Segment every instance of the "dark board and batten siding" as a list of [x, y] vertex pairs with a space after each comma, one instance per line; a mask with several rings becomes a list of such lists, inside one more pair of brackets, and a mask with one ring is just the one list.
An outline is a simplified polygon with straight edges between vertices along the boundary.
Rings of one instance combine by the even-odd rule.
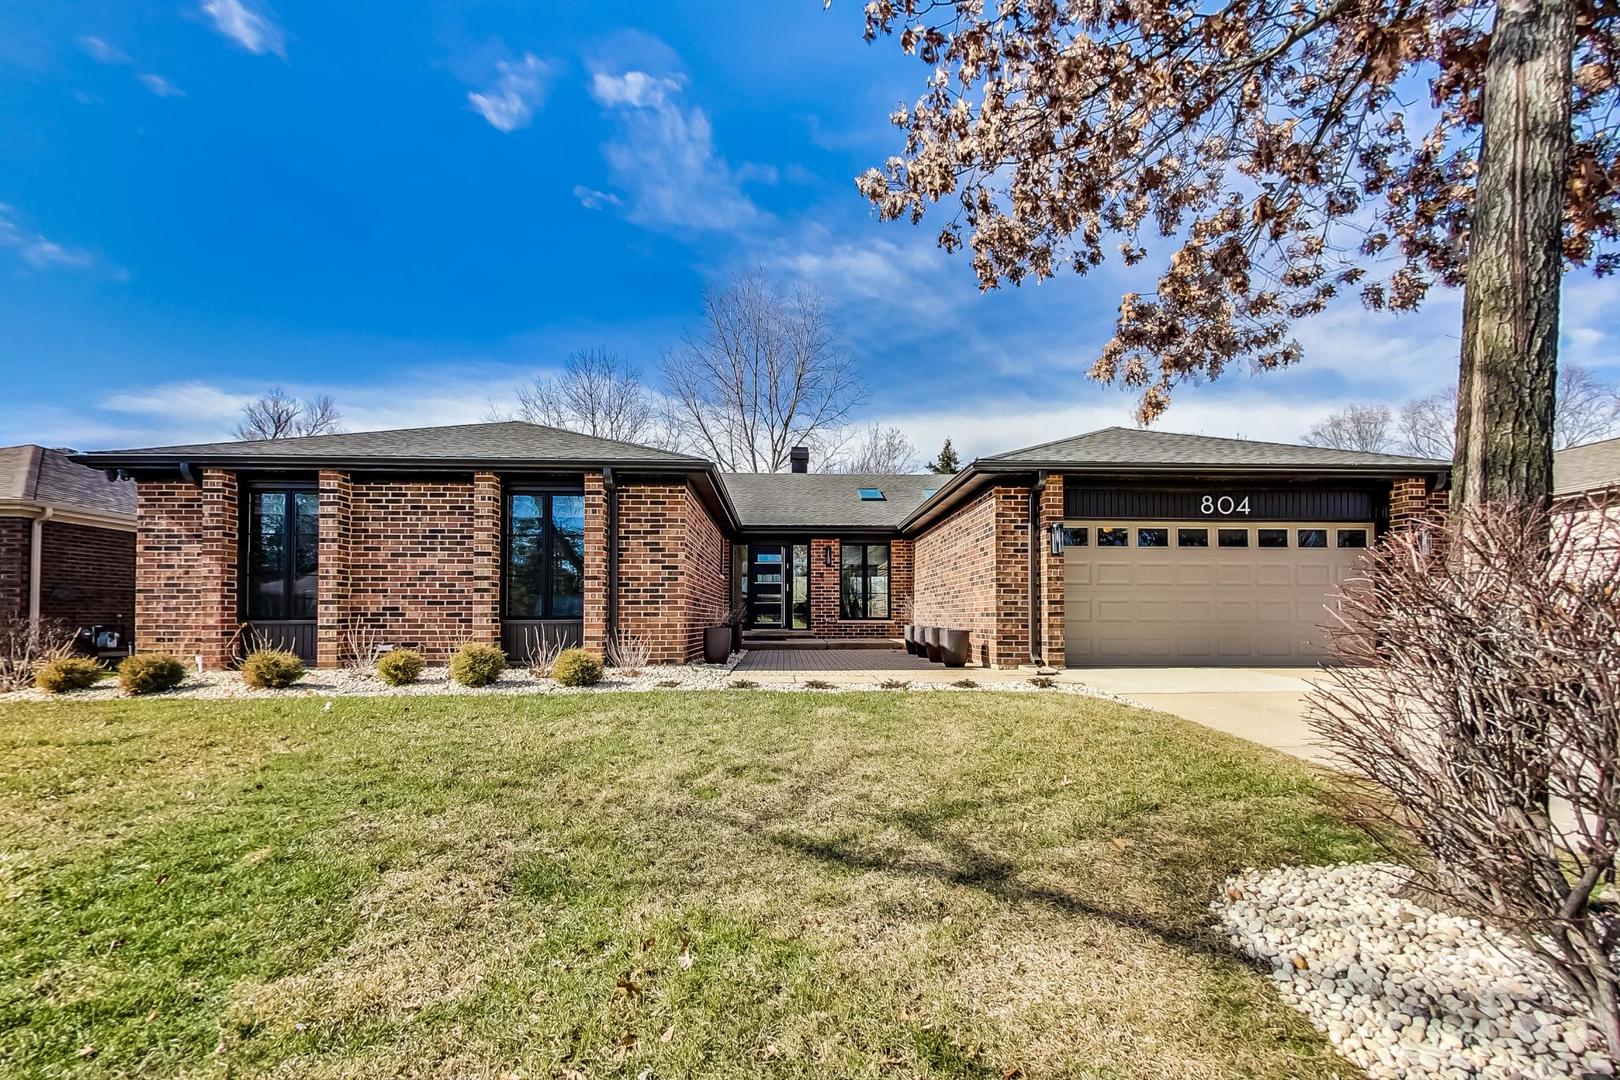
[[[1365, 522], [1387, 519], [1387, 500], [1369, 489], [1265, 489], [1237, 485], [1171, 489], [1095, 488], [1065, 486], [1065, 517], [1072, 519], [1150, 520], [1164, 521], [1245, 518], [1253, 520], [1279, 520]], [[1247, 501], [1246, 513], [1233, 509]]]

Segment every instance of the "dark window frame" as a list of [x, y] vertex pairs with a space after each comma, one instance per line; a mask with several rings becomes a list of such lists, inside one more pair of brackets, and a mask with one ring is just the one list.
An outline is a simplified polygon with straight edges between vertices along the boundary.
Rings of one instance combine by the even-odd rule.
[[[1369, 530], [1364, 527], [1353, 527], [1351, 528], [1336, 528], [1335, 533], [1336, 547], [1340, 549], [1363, 549], [1369, 546]], [[1345, 543], [1346, 537], [1354, 535], [1360, 537], [1360, 543]]]
[[1128, 527], [1122, 526], [1105, 527], [1099, 526], [1096, 530], [1096, 547], [1130, 547], [1131, 531]]
[[[1306, 527], [1295, 529], [1296, 548], [1307, 550], [1323, 550], [1329, 548], [1327, 528]], [[1307, 542], [1306, 537], [1309, 533], [1313, 538], [1312, 542]], [[1315, 538], [1319, 538], [1321, 542], [1315, 542]]]
[[[254, 481], [246, 484], [246, 497], [240, 505], [238, 615], [245, 622], [273, 622], [316, 623], [320, 602], [319, 587], [319, 488], [317, 483], [308, 481]], [[257, 536], [255, 517], [259, 495], [285, 495], [287, 509], [283, 531], [291, 538], [297, 538], [297, 495], [312, 495], [316, 497], [316, 530], [315, 589], [312, 599], [314, 610], [309, 616], [290, 615], [297, 560], [295, 551], [289, 546], [281, 574], [283, 587], [283, 615], [254, 615], [253, 610], [253, 551]]]
[[1255, 530], [1255, 547], [1270, 549], [1286, 549], [1290, 547], [1289, 538], [1289, 529], [1285, 527], [1260, 527]]
[[[583, 485], [525, 483], [503, 486], [502, 499], [501, 547], [499, 559], [501, 583], [500, 609], [502, 621], [527, 622], [547, 620], [558, 621], [581, 621], [584, 616], [584, 561], [587, 536], [581, 539], [581, 573], [580, 612], [557, 614], [553, 609], [552, 571], [553, 567], [553, 530], [551, 526], [554, 497], [584, 498], [585, 493]], [[513, 500], [519, 496], [542, 499], [540, 552], [541, 572], [539, 585], [542, 614], [513, 614], [510, 607], [511, 554], [513, 546], [512, 513]]]
[[[1167, 527], [1153, 526], [1151, 527], [1137, 527], [1136, 532], [1136, 546], [1140, 548], [1170, 548], [1170, 531]], [[1144, 542], [1144, 533], [1156, 537], [1162, 533], [1162, 542], [1155, 543], [1151, 542]]]
[[[1210, 528], [1202, 526], [1180, 527], [1176, 529], [1176, 547], [1206, 549], [1210, 547]], [[1202, 535], [1202, 542], [1186, 542], [1189, 535]]]
[[[839, 564], [839, 620], [851, 622], [885, 622], [893, 619], [893, 556], [892, 545], [888, 542], [840, 541]], [[859, 576], [863, 584], [859, 597], [861, 614], [851, 614], [849, 604], [851, 597], [844, 588], [845, 553], [852, 548], [858, 548], [861, 552]], [[872, 573], [871, 550], [881, 548], [884, 552], [885, 606], [887, 610], [881, 615], [870, 614], [872, 592], [871, 587]]]

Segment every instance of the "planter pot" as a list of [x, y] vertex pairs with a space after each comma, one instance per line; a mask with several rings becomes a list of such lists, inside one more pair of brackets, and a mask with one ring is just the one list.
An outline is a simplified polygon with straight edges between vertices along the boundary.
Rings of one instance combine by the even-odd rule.
[[926, 627], [924, 633], [924, 641], [927, 659], [932, 662], [942, 662], [942, 652], [940, 644], [940, 638], [944, 630], [938, 627]]
[[741, 653], [743, 646], [743, 627], [741, 621], [731, 625], [731, 652], [736, 653]]
[[963, 667], [970, 656], [969, 634], [966, 630], [947, 629], [940, 632], [940, 649], [942, 662], [948, 667]]
[[918, 650], [916, 638], [917, 628], [916, 624], [905, 624], [903, 631], [903, 639], [906, 651], [912, 655], [916, 655]]
[[729, 657], [733, 638], [733, 628], [725, 625], [707, 627], [704, 632], [704, 659], [707, 664], [724, 664]]

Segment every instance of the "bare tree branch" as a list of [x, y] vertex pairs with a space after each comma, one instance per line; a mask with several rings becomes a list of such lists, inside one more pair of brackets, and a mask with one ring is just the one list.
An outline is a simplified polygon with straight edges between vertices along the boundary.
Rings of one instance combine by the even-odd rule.
[[1386, 452], [1392, 443], [1391, 425], [1393, 417], [1389, 408], [1379, 405], [1353, 405], [1331, 415], [1311, 428], [1301, 439], [1308, 445], [1366, 452]]
[[244, 406], [241, 420], [235, 430], [235, 438], [246, 441], [272, 440], [294, 437], [342, 433], [343, 416], [330, 395], [320, 395], [303, 403], [289, 396], [281, 388], [273, 388], [257, 399]]
[[561, 374], [538, 377], [516, 389], [516, 409], [508, 412], [491, 407], [491, 419], [515, 419], [579, 432], [597, 437], [661, 447], [672, 441], [661, 425], [658, 401], [642, 380], [641, 370], [601, 348], [576, 351], [568, 357]]
[[918, 457], [916, 448], [897, 427], [873, 425], [867, 429], [843, 455], [828, 464], [827, 471], [854, 474], [904, 474], [918, 471]]

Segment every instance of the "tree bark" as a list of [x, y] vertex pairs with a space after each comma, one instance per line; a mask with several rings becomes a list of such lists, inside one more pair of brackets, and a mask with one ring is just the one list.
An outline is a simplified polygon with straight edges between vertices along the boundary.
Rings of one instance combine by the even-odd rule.
[[1464, 308], [1452, 508], [1489, 501], [1546, 502], [1552, 487], [1552, 448], [1562, 255], [1562, 217], [1571, 134], [1572, 55], [1576, 28], [1573, 0], [1500, 0], [1488, 56], [1484, 96], [1483, 146], [1471, 232]]

